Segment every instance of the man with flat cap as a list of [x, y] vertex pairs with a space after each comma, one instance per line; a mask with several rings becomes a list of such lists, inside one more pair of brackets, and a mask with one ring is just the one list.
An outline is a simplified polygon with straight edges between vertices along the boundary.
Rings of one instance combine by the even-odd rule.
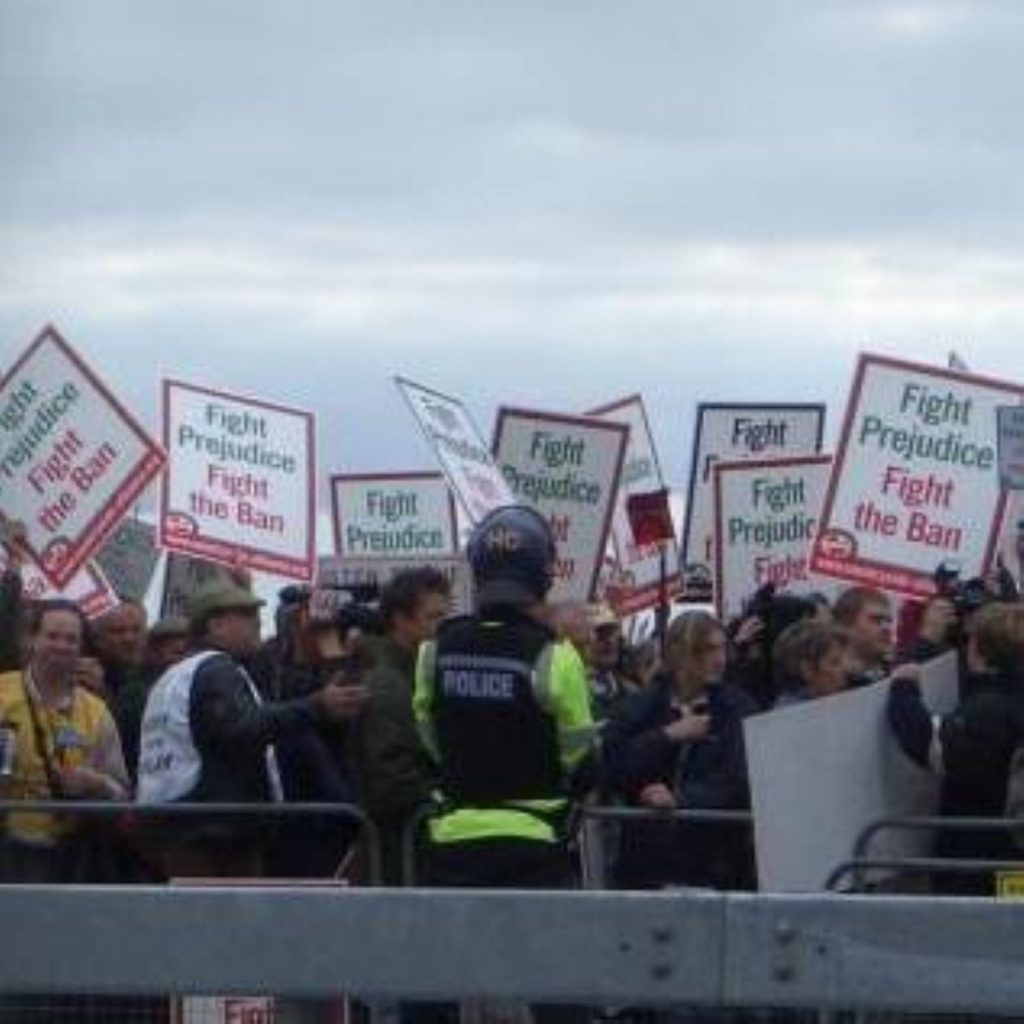
[[[189, 628], [195, 653], [169, 668], [152, 688], [143, 717], [138, 768], [137, 800], [141, 803], [202, 802], [271, 802], [283, 798], [274, 746], [277, 741], [330, 720], [339, 720], [356, 715], [365, 698], [362, 687], [327, 685], [307, 697], [275, 703], [264, 703], [242, 662], [257, 651], [260, 640], [260, 609], [264, 602], [234, 582], [215, 581], [197, 591], [189, 610]], [[265, 849], [261, 840], [267, 829], [237, 820], [203, 818], [195, 825], [180, 821], [173, 830], [174, 844], [161, 852], [166, 873], [176, 876], [252, 876], [262, 873]]]

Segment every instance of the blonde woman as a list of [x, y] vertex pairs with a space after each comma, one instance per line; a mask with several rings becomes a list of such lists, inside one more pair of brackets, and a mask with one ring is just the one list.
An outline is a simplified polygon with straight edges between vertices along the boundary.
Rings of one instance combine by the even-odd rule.
[[[604, 740], [609, 784], [629, 803], [652, 809], [742, 809], [750, 806], [741, 720], [757, 708], [746, 693], [722, 680], [726, 670], [727, 638], [721, 623], [707, 612], [688, 612], [674, 620], [666, 634], [663, 669], [647, 689], [631, 698], [609, 725]], [[670, 883], [726, 888], [744, 888], [752, 882], [747, 828], [667, 820], [632, 823], [624, 831], [617, 871], [618, 884], [630, 888], [653, 888]]]

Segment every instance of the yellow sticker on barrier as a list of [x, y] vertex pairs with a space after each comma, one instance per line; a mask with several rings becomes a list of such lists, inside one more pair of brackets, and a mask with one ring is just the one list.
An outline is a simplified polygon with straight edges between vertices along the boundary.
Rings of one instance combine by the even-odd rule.
[[1004, 871], [996, 873], [997, 891], [997, 898], [1011, 900], [1024, 900], [1024, 871]]

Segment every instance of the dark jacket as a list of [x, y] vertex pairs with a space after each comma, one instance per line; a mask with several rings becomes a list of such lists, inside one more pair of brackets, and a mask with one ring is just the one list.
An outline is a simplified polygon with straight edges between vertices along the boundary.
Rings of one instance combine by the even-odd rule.
[[[269, 804], [274, 797], [268, 774], [267, 748], [318, 725], [323, 717], [310, 697], [272, 704], [258, 702], [245, 672], [229, 654], [219, 651], [196, 667], [189, 695], [189, 725], [193, 744], [201, 761], [197, 783], [181, 798], [182, 802]], [[166, 867], [166, 858], [177, 861], [181, 850], [202, 850], [211, 867], [226, 859], [250, 856], [264, 861], [274, 835], [275, 818], [216, 815], [176, 819], [172, 816], [147, 819], [147, 834], [155, 852], [165, 857], [165, 870], [182, 873], [179, 867]], [[242, 873], [252, 873], [250, 864]]]
[[0, 671], [11, 671], [21, 668], [22, 662], [20, 641], [21, 637], [23, 607], [22, 596], [22, 578], [17, 571], [6, 570], [0, 576]]
[[299, 698], [274, 704], [256, 702], [244, 673], [229, 655], [223, 653], [209, 659], [197, 669], [191, 692], [189, 711], [193, 740], [202, 759], [202, 772], [189, 800], [209, 802], [263, 802], [271, 799], [265, 757], [267, 748], [286, 736], [319, 725], [321, 716], [309, 698]]
[[[1018, 676], [993, 673], [974, 673], [961, 677], [961, 702], [953, 713], [943, 718], [936, 737], [932, 720], [915, 681], [894, 680], [889, 691], [887, 711], [892, 730], [905, 754], [924, 767], [930, 767], [932, 750], [936, 739], [941, 753], [942, 777], [939, 814], [950, 817], [1003, 817], [1005, 808], [1010, 760], [1016, 747], [1024, 735], [1024, 681]], [[971, 830], [939, 832], [935, 844], [936, 856], [972, 859], [1013, 859], [1017, 856], [1008, 832]], [[990, 894], [992, 890], [990, 879], [978, 876], [937, 875], [936, 887], [945, 893]]]
[[121, 674], [116, 690], [107, 685], [107, 703], [118, 729], [125, 760], [131, 779], [135, 781], [137, 774], [141, 727], [142, 720], [149, 692], [158, 677], [154, 672], [143, 669]]
[[[742, 719], [758, 710], [750, 695], [727, 683], [707, 688], [711, 728], [703, 739], [682, 744], [670, 740], [662, 730], [675, 718], [670, 677], [662, 673], [647, 690], [637, 694], [607, 726], [604, 739], [606, 783], [631, 804], [636, 804], [641, 790], [648, 784], [661, 782], [673, 790], [682, 809], [736, 810], [749, 808], [749, 792], [742, 725]], [[749, 826], [654, 821], [630, 823], [623, 830], [622, 847], [616, 873], [622, 887], [651, 888], [666, 884], [683, 884], [721, 888], [745, 888], [753, 883]]]

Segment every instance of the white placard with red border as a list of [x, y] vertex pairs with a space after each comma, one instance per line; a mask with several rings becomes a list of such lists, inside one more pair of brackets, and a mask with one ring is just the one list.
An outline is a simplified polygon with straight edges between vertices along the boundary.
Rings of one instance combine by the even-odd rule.
[[[611, 535], [614, 554], [614, 567], [608, 575], [609, 597], [614, 593], [614, 604], [620, 615], [633, 614], [658, 605], [662, 595], [662, 553], [660, 544], [638, 546], [635, 542], [626, 509], [626, 500], [629, 495], [661, 490], [664, 484], [655, 445], [641, 395], [634, 395], [589, 411], [586, 415], [594, 418], [627, 424], [630, 430], [621, 481], [612, 519]], [[670, 599], [679, 589], [679, 556], [678, 547], [674, 539], [668, 543], [663, 559], [666, 566], [665, 596]]]
[[335, 551], [342, 556], [361, 558], [427, 558], [454, 554], [457, 548], [457, 529], [454, 502], [446, 480], [442, 474], [425, 472], [402, 473], [338, 474], [331, 476], [331, 492]]
[[496, 464], [490, 449], [461, 401], [397, 376], [395, 382], [431, 446], [441, 469], [471, 522], [476, 523], [495, 508], [515, 503], [515, 499]]
[[624, 424], [522, 409], [500, 408], [496, 422], [494, 446], [496, 460], [517, 502], [531, 506], [549, 519], [556, 542], [557, 557], [550, 599], [554, 601], [593, 599], [606, 547], [630, 429]]
[[168, 456], [163, 488], [160, 524], [160, 542], [167, 549], [230, 565], [242, 566], [292, 578], [310, 580], [315, 566], [315, 522], [314, 419], [309, 412], [176, 381], [164, 381], [164, 435]]
[[716, 606], [723, 620], [741, 615], [746, 600], [759, 588], [771, 582], [779, 592], [807, 593], [816, 589], [809, 572], [810, 545], [817, 533], [818, 521], [832, 461], [830, 455], [805, 458], [719, 462], [714, 466], [716, 560], [715, 583]]
[[934, 572], [941, 563], [957, 562], [962, 579], [982, 575], [993, 558], [1005, 498], [1000, 489], [997, 454], [996, 408], [1020, 399], [1024, 386], [873, 355], [860, 356], [811, 559], [811, 571], [849, 582], [877, 587], [911, 596], [930, 596], [934, 591]]
[[[90, 561], [72, 577], [62, 590], [56, 590], [38, 568], [32, 563], [24, 562], [19, 569], [22, 581], [21, 600], [26, 601], [43, 601], [60, 598], [73, 601], [80, 607], [84, 615], [90, 619], [98, 617], [118, 606], [119, 597], [95, 561]], [[6, 567], [8, 560], [6, 549], [0, 548], [0, 560]]]
[[56, 590], [64, 588], [102, 543], [164, 463], [164, 455], [155, 442], [54, 328], [46, 327], [0, 382], [0, 509], [10, 520], [20, 520], [25, 526], [24, 547]]
[[[236, 995], [229, 996], [190, 996], [172, 997], [169, 1001], [169, 1024], [273, 1024], [277, 1020], [308, 1019], [307, 1007], [286, 997]], [[349, 883], [344, 879], [277, 879], [259, 878], [258, 883], [261, 888], [321, 889], [333, 892], [346, 889]], [[323, 1000], [312, 1017], [321, 1024], [351, 1024], [351, 1010], [348, 996], [337, 996], [329, 1000]], [[231, 888], [242, 889], [252, 886], [255, 880], [240, 878], [171, 878], [170, 886]]]
[[822, 404], [741, 404], [702, 403], [698, 406], [682, 547], [684, 591], [698, 582], [704, 586], [711, 584], [714, 555], [714, 508], [712, 472], [715, 462], [809, 456], [820, 453], [826, 407]]

